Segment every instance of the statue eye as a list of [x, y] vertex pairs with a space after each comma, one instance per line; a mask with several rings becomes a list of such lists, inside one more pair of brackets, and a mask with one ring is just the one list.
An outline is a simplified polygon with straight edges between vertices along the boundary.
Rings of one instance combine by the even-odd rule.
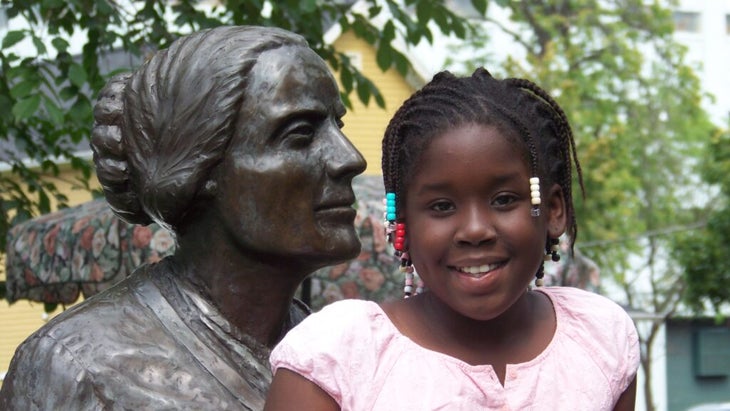
[[283, 136], [286, 143], [296, 147], [307, 147], [314, 139], [316, 130], [315, 127], [308, 123], [301, 123], [301, 122], [294, 125], [287, 130]]

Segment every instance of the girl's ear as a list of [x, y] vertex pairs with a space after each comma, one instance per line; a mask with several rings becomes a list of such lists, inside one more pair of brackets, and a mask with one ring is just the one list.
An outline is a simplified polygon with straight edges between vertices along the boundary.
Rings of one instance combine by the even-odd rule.
[[563, 194], [563, 190], [561, 186], [557, 184], [553, 184], [549, 191], [547, 204], [548, 208], [548, 220], [547, 222], [548, 234], [550, 238], [558, 238], [565, 232], [566, 226], [566, 208]]

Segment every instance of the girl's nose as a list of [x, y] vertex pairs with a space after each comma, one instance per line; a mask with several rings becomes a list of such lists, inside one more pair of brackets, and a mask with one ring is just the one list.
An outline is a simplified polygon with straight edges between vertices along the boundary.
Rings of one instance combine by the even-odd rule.
[[454, 237], [455, 242], [459, 245], [473, 245], [477, 246], [490, 241], [494, 239], [495, 235], [494, 227], [491, 222], [491, 218], [487, 210], [482, 206], [475, 204], [462, 208], [460, 222]]

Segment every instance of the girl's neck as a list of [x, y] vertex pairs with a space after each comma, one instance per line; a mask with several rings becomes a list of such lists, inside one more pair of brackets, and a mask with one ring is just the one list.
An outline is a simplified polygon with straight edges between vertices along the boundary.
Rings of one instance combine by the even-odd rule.
[[494, 349], [521, 338], [534, 327], [536, 321], [535, 317], [539, 301], [534, 294], [525, 291], [512, 306], [499, 316], [493, 319], [484, 321], [469, 318], [455, 311], [431, 293], [424, 294], [420, 302], [424, 320], [433, 330], [451, 338], [459, 344], [468, 346], [473, 345]]

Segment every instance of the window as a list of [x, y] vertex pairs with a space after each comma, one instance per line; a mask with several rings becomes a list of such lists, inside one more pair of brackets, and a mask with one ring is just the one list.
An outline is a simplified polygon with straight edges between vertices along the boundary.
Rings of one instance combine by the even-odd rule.
[[700, 377], [727, 377], [730, 373], [730, 329], [718, 327], [704, 327], [695, 331], [694, 338], [694, 360], [695, 376]]
[[730, 35], [730, 14], [728, 14], [725, 16], [725, 20], [726, 34]]
[[674, 13], [674, 22], [676, 31], [695, 33], [698, 33], [700, 30], [700, 13], [696, 12], [678, 11]]

